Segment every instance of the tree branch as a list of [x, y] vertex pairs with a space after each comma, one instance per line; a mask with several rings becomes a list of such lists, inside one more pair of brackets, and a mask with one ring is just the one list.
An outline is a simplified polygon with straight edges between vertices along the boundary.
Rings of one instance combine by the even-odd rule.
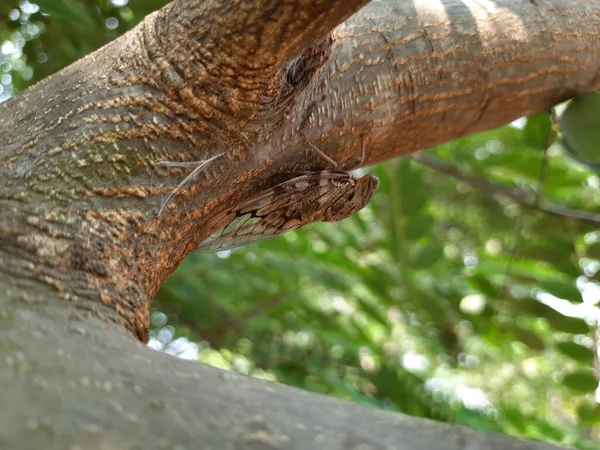
[[148, 349], [124, 334], [120, 328], [93, 318], [74, 315], [68, 304], [53, 297], [47, 298], [45, 306], [29, 309], [25, 303], [7, 299], [0, 291], [0, 312], [12, 304], [16, 314], [10, 320], [3, 318], [0, 336], [6, 345], [0, 346], [0, 357], [7, 363], [0, 366], [0, 384], [3, 388], [0, 405], [0, 447], [7, 450], [43, 448], [47, 450], [116, 448], [169, 449], [312, 450], [559, 450], [556, 445], [527, 441], [474, 430], [466, 427], [431, 421], [383, 411], [218, 369]]
[[571, 219], [591, 224], [596, 226], [600, 226], [600, 214], [566, 208], [554, 205], [540, 204], [536, 198], [532, 199], [528, 193], [518, 189], [513, 189], [501, 184], [493, 182], [487, 179], [469, 175], [462, 172], [455, 166], [428, 158], [420, 154], [410, 157], [414, 160], [440, 173], [451, 176], [456, 179], [467, 183], [472, 186], [491, 194], [496, 194], [513, 200], [523, 206], [562, 218]]
[[[0, 106], [0, 210], [11, 212], [0, 216], [0, 352], [1, 370], [0, 447], [5, 448], [182, 448], [343, 449], [516, 450], [551, 449], [555, 446], [522, 441], [378, 411], [239, 376], [151, 352], [125, 334], [124, 327], [143, 341], [147, 337], [149, 304], [159, 285], [208, 233], [207, 224], [218, 209], [264, 189], [298, 170], [327, 169], [328, 163], [308, 148], [300, 130], [342, 168], [361, 155], [361, 134], [365, 135], [368, 163], [380, 161], [476, 131], [500, 125], [520, 116], [543, 110], [569, 96], [598, 86], [600, 3], [570, 0], [469, 2], [375, 2], [327, 36], [332, 27], [365, 2], [360, 0], [305, 1], [178, 0], [112, 43]], [[157, 171], [158, 161], [205, 161], [223, 152], [177, 193], [162, 215], [158, 215], [163, 199], [187, 175], [180, 166]]]
[[[231, 62], [225, 65], [228, 71], [239, 72], [238, 63], [242, 63], [242, 72], [253, 79], [258, 75], [266, 75], [266, 68], [281, 69], [292, 57], [296, 56], [306, 48], [323, 39], [338, 25], [363, 6], [370, 0], [282, 0], [256, 0], [250, 5], [242, 0], [219, 1], [189, 0], [178, 0], [171, 3], [157, 13], [155, 37], [169, 60], [189, 73], [190, 58], [203, 65], [204, 73], [209, 72], [213, 61]], [[229, 77], [225, 82], [244, 83], [247, 79], [234, 80], [227, 71], [222, 74]], [[193, 78], [191, 73], [186, 78]]]
[[296, 135], [297, 128], [304, 128], [311, 141], [342, 166], [360, 156], [360, 134], [365, 136], [367, 146], [366, 165], [437, 145], [462, 136], [504, 125], [518, 118], [543, 111], [581, 92], [600, 87], [600, 3], [575, 0], [548, 0], [537, 2], [514, 0], [496, 0], [492, 2], [417, 2], [385, 0], [371, 3], [334, 30], [333, 55], [310, 90], [306, 90], [298, 103], [298, 110], [288, 118], [283, 133], [286, 148], [278, 147], [277, 154], [283, 159], [297, 156], [303, 147]]
[[[73, 294], [82, 303], [109, 305], [142, 340], [147, 336], [149, 303], [160, 285], [209, 232], [210, 217], [241, 200], [258, 193], [298, 171], [328, 169], [330, 164], [307, 146], [300, 130], [341, 168], [349, 166], [361, 155], [361, 135], [365, 136], [367, 164], [434, 145], [445, 140], [505, 123], [517, 117], [543, 110], [577, 92], [598, 87], [600, 62], [600, 4], [579, 3], [575, 0], [549, 0], [533, 4], [516, 0], [498, 0], [490, 5], [455, 3], [374, 2], [334, 30], [331, 40], [317, 42], [298, 57], [295, 53], [312, 31], [324, 32], [360, 5], [360, 0], [333, 2], [333, 19], [325, 18], [322, 1], [244, 2], [181, 0], [146, 18], [140, 27], [0, 106], [0, 133], [5, 141], [0, 153], [0, 177], [7, 181], [0, 196], [8, 209], [19, 205], [14, 216], [0, 218], [0, 229], [10, 229], [7, 254], [21, 256], [23, 264], [10, 263], [18, 275]], [[172, 197], [163, 214], [158, 215], [164, 200], [189, 173], [182, 167], [156, 168], [160, 161], [205, 161], [221, 154]], [[299, 39], [278, 48], [269, 16], [299, 32]], [[230, 31], [213, 14], [235, 15], [242, 4], [245, 20], [233, 18]], [[274, 65], [253, 65], [253, 51], [260, 55], [273, 51]], [[40, 211], [50, 211], [39, 224], [27, 221]], [[43, 272], [29, 266], [28, 260], [40, 261]], [[47, 231], [67, 227], [65, 234]], [[295, 14], [301, 4], [306, 14]], [[240, 42], [236, 33], [249, 37]], [[266, 6], [267, 16], [258, 13]]]

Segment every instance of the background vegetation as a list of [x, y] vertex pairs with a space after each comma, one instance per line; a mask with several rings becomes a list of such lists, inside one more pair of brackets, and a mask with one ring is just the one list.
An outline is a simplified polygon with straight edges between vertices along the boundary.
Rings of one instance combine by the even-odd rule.
[[[548, 114], [541, 114], [498, 129], [436, 147], [417, 155], [370, 168], [382, 181], [378, 193], [367, 209], [340, 224], [318, 224], [274, 240], [223, 253], [191, 255], [161, 290], [156, 298], [151, 347], [233, 370], [389, 410], [587, 449], [600, 448], [600, 409], [597, 392], [600, 369], [597, 350], [600, 291], [600, 235], [596, 213], [600, 213], [600, 178], [591, 170], [565, 156]], [[162, 0], [39, 0], [36, 4], [9, 0], [0, 3], [0, 100], [5, 100], [128, 30], [145, 15], [166, 3]]]

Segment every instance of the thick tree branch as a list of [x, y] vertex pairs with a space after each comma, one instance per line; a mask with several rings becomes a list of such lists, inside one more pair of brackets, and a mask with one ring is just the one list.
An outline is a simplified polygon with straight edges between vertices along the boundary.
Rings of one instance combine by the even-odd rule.
[[[209, 67], [216, 60], [231, 72], [239, 73], [241, 68], [249, 77], [264, 76], [272, 69], [279, 70], [292, 58], [316, 42], [325, 38], [332, 29], [370, 1], [366, 0], [334, 0], [324, 1], [282, 0], [265, 0], [253, 1], [251, 6], [242, 0], [223, 1], [181, 0], [170, 4], [157, 13], [155, 36], [167, 58], [187, 72], [192, 62], [192, 66], [200, 65], [206, 72], [210, 72]], [[230, 83], [241, 85], [248, 79], [221, 79], [221, 85]], [[195, 75], [188, 72], [184, 78], [193, 80]], [[232, 73], [218, 69], [225, 78]]]
[[534, 2], [511, 0], [475, 2], [452, 1], [436, 2], [388, 1], [372, 2], [335, 30], [332, 56], [317, 79], [299, 102], [298, 112], [286, 119], [285, 139], [293, 142], [293, 147], [303, 148], [295, 130], [308, 127], [307, 134], [321, 149], [338, 162], [354, 160], [360, 151], [360, 134], [365, 134], [367, 142], [367, 165], [435, 145], [459, 137], [506, 124], [517, 118], [542, 111], [580, 92], [600, 87], [600, 3], [574, 0], [553, 0]]
[[[261, 117], [268, 112], [270, 99], [282, 95], [286, 78], [282, 76], [284, 66], [310, 46], [318, 44], [327, 38], [335, 26], [366, 4], [368, 0], [303, 1], [299, 0], [263, 0], [250, 3], [240, 0], [227, 2], [194, 0], [173, 2], [159, 12], [154, 20], [145, 20], [144, 43], [154, 72], [150, 78], [161, 80], [158, 89], [172, 91], [171, 95], [205, 117], [217, 118], [228, 131], [242, 133], [246, 139], [242, 141], [250, 147], [258, 129], [251, 133], [246, 129], [251, 122], [254, 128], [262, 128]], [[227, 124], [233, 117], [238, 124]], [[210, 93], [210, 96], [197, 95], [203, 92]], [[319, 56], [326, 51], [326, 45]]]
[[[360, 155], [360, 134], [367, 140], [367, 164], [426, 147], [468, 133], [500, 125], [520, 116], [542, 110], [573, 94], [598, 86], [600, 4], [573, 0], [517, 1], [374, 2], [328, 35], [332, 28], [365, 2], [360, 0], [218, 1], [177, 0], [126, 35], [0, 106], [0, 211], [0, 251], [0, 308], [2, 412], [0, 423], [0, 448], [98, 448], [109, 445], [125, 448], [245, 448], [284, 449], [549, 449], [553, 447], [375, 411], [226, 373], [156, 354], [127, 338], [123, 326], [143, 341], [147, 338], [149, 304], [159, 285], [210, 231], [208, 224], [215, 212], [290, 177], [295, 171], [328, 168], [328, 163], [308, 147], [300, 131], [343, 168]], [[160, 216], [162, 201], [190, 171], [172, 166], [159, 168], [158, 161], [202, 161], [218, 156], [181, 190]]]
[[[141, 339], [147, 338], [148, 304], [162, 281], [210, 230], [197, 225], [206, 220], [206, 213], [266, 181], [255, 178], [265, 160], [251, 151], [258, 138], [269, 133], [269, 125], [262, 117], [270, 97], [283, 95], [289, 105], [294, 96], [294, 85], [315, 75], [321, 65], [296, 62], [290, 77], [283, 66], [306, 46], [310, 35], [319, 39], [361, 5], [361, 1], [289, 1], [277, 2], [175, 1], [125, 36], [0, 106], [0, 131], [6, 143], [0, 149], [0, 174], [7, 182], [2, 196], [8, 209], [21, 202], [18, 214], [5, 218], [6, 240], [5, 266], [28, 280], [34, 279], [77, 299], [78, 303], [109, 306]], [[176, 180], [183, 170], [179, 168], [162, 170], [156, 166], [159, 160], [216, 160], [219, 155], [218, 163], [208, 164], [197, 181], [211, 194], [198, 196], [198, 186], [182, 192], [188, 199], [185, 213], [160, 215], [156, 205], [174, 188], [158, 181], [161, 176]], [[319, 43], [303, 57], [322, 61], [329, 51], [329, 42]], [[39, 267], [13, 261], [16, 254], [25, 261], [38, 260]], [[43, 215], [41, 220], [23, 225], [27, 217]], [[68, 224], [68, 231], [53, 231]], [[297, 75], [297, 65], [306, 72]]]
[[[294, 14], [297, 2], [261, 2], [242, 8], [232, 22], [231, 35], [213, 15], [232, 16], [240, 4], [217, 2], [175, 2], [123, 37], [0, 107], [0, 131], [7, 142], [0, 150], [0, 175], [8, 182], [2, 194], [7, 207], [22, 203], [0, 228], [7, 229], [5, 265], [11, 265], [26, 280], [36, 279], [85, 303], [102, 304], [115, 311], [142, 339], [146, 339], [149, 302], [161, 283], [210, 231], [210, 216], [300, 170], [326, 168], [328, 163], [313, 152], [299, 133], [306, 128], [309, 138], [343, 167], [360, 156], [360, 135], [366, 135], [367, 164], [504, 122], [543, 109], [570, 94], [597, 86], [598, 46], [593, 44], [600, 30], [600, 4], [577, 8], [576, 1], [550, 0], [535, 5], [514, 0], [497, 1], [492, 6], [459, 2], [413, 9], [410, 2], [374, 2], [337, 29], [331, 41], [317, 43], [282, 71], [257, 64], [252, 75], [257, 84], [248, 81], [250, 46], [260, 55], [271, 52], [280, 70], [284, 59], [300, 49], [295, 44], [274, 48], [275, 35], [268, 18], [285, 25], [281, 36], [302, 29], [298, 43], [317, 28], [321, 33], [359, 6], [359, 2], [332, 2], [333, 19], [327, 19], [318, 0], [302, 2], [304, 14]], [[160, 216], [162, 200], [180, 181], [185, 169], [156, 170], [158, 160], [212, 160], [192, 182], [181, 189]], [[15, 255], [39, 261], [41, 269], [11, 262]], [[238, 41], [236, 33], [266, 37]], [[166, 186], [156, 179], [166, 177], [174, 183]], [[40, 222], [28, 223], [29, 216], [44, 217]], [[328, 139], [316, 139], [315, 131]]]
[[532, 442], [382, 411], [217, 369], [150, 350], [125, 335], [120, 328], [96, 319], [74, 314], [64, 301], [49, 298], [32, 311], [24, 301], [9, 301], [0, 291], [0, 312], [13, 305], [10, 321], [2, 317], [0, 356], [4, 363], [0, 367], [0, 384], [3, 388], [0, 403], [0, 448], [7, 450], [35, 449], [58, 450], [82, 448], [88, 450], [107, 448], [157, 450], [188, 449], [291, 450], [558, 450], [556, 445]]
[[[313, 31], [319, 37], [358, 6], [359, 2], [332, 2], [332, 20], [324, 16], [323, 3], [317, 1], [245, 4], [229, 31], [210, 14], [235, 15], [230, 2], [174, 2], [125, 36], [0, 106], [0, 131], [6, 143], [0, 150], [0, 176], [7, 182], [2, 196], [7, 208], [21, 204], [0, 228], [7, 229], [5, 266], [18, 255], [41, 262], [35, 270], [23, 262], [12, 270], [27, 280], [36, 279], [83, 302], [101, 303], [117, 313], [143, 340], [146, 336], [149, 302], [164, 279], [210, 232], [208, 224], [215, 213], [302, 170], [326, 169], [330, 165], [307, 145], [300, 131], [344, 168], [358, 158], [363, 134], [367, 145], [365, 165], [479, 130], [501, 125], [519, 116], [542, 110], [574, 93], [597, 87], [599, 66], [600, 4], [560, 0], [531, 3], [518, 0], [499, 0], [492, 3], [432, 2], [415, 6], [410, 2], [375, 1], [336, 29], [331, 40], [320, 41], [286, 64]], [[158, 168], [157, 161], [202, 161], [217, 157], [176, 194], [162, 215], [158, 214], [166, 197], [189, 172], [179, 167]], [[276, 35], [286, 38], [292, 30], [301, 30], [297, 42], [275, 47]], [[254, 55], [272, 54], [274, 65], [252, 65]], [[260, 25], [260, 17], [285, 25], [279, 35], [267, 20]], [[41, 222], [27, 223], [30, 216], [42, 217]], [[249, 37], [240, 41], [236, 33]]]

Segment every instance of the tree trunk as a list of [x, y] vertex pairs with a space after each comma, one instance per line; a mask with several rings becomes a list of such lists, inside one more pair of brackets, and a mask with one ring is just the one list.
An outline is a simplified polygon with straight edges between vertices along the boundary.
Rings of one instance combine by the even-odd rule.
[[[179, 360], [151, 351], [131, 337], [147, 341], [150, 302], [161, 283], [211, 231], [211, 217], [303, 171], [322, 171], [331, 164], [308, 145], [302, 133], [342, 168], [352, 167], [366, 145], [365, 166], [539, 112], [577, 93], [598, 87], [600, 63], [600, 4], [578, 0], [466, 2], [373, 2], [351, 17], [367, 1], [176, 0], [124, 36], [0, 106], [0, 175], [5, 182], [0, 187], [0, 362], [0, 444], [3, 449], [55, 448], [374, 449], [540, 449], [553, 447], [385, 413]], [[159, 161], [187, 162], [213, 159], [191, 181], [181, 186], [166, 205], [162, 202], [189, 173], [189, 169], [160, 165]]]

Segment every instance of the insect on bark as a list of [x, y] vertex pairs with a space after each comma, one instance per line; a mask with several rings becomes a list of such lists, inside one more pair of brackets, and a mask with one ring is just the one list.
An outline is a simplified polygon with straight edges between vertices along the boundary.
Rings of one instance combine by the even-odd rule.
[[[369, 202], [379, 184], [378, 178], [368, 174], [358, 178], [347, 172], [334, 170], [324, 170], [304, 174], [290, 179], [243, 201], [226, 211], [219, 214], [213, 218], [212, 234], [199, 245], [199, 251], [219, 251], [238, 247], [252, 242], [277, 236], [315, 222], [333, 222], [341, 220], [360, 210]], [[321, 151], [309, 143], [309, 145], [323, 156]], [[364, 157], [364, 140], [362, 146], [363, 154], [359, 164]], [[326, 159], [337, 166], [337, 164], [327, 156]]]

